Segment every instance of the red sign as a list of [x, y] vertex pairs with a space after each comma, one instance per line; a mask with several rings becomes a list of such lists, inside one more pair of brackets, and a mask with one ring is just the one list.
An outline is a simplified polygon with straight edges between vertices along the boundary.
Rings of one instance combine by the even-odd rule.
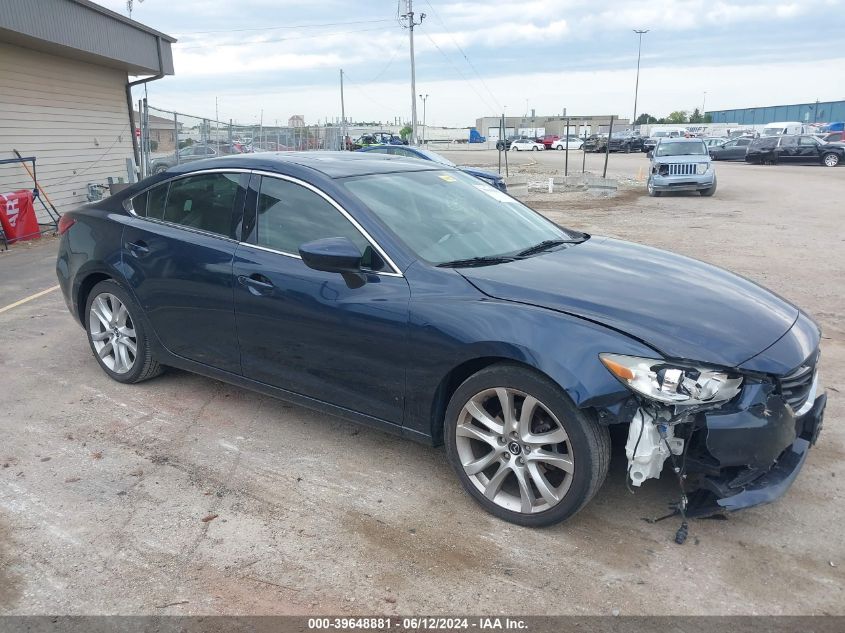
[[13, 192], [0, 194], [0, 224], [9, 242], [39, 238], [40, 236], [39, 228], [33, 204], [33, 195], [31, 190], [21, 190]]
[[135, 128], [135, 136], [138, 138], [140, 138], [141, 134], [141, 129], [139, 128]]

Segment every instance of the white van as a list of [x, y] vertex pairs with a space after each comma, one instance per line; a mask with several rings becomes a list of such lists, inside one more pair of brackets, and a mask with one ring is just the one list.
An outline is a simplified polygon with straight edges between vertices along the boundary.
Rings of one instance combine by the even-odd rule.
[[783, 135], [806, 134], [811, 133], [808, 126], [803, 125], [801, 122], [771, 122], [773, 123], [766, 124], [760, 136], [776, 136]]

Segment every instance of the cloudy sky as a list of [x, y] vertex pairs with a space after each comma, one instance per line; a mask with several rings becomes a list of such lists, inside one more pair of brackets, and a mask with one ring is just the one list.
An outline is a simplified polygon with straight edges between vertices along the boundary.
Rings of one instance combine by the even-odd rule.
[[[415, 13], [427, 13], [423, 24], [415, 30], [417, 93], [428, 94], [427, 123], [437, 125], [472, 125], [478, 116], [499, 114], [520, 115], [533, 108], [540, 114], [616, 114], [627, 118], [632, 115], [637, 43], [633, 29], [651, 29], [644, 37], [638, 111], [661, 116], [680, 109], [719, 109], [845, 98], [845, 53], [840, 45], [845, 24], [845, 0], [652, 0], [635, 2], [619, 0], [414, 0]], [[258, 121], [262, 108], [265, 124], [302, 113], [308, 122], [340, 117], [339, 68], [346, 74], [346, 113], [354, 120], [383, 120], [410, 116], [410, 82], [408, 33], [397, 21], [397, 0], [310, 0], [136, 0], [132, 18], [178, 38], [174, 49], [176, 75], [149, 85], [150, 104], [213, 118], [217, 97], [220, 119], [249, 123]], [[126, 0], [97, 0], [101, 4], [126, 16]]]

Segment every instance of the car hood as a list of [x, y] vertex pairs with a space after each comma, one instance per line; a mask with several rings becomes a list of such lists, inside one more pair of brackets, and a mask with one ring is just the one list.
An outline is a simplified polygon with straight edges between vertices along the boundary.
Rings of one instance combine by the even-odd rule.
[[702, 154], [698, 155], [685, 155], [652, 157], [652, 162], [660, 164], [666, 164], [670, 163], [675, 164], [682, 164], [706, 162], [710, 159], [709, 154]]
[[789, 330], [798, 317], [798, 309], [773, 293], [744, 278], [709, 264], [665, 251], [609, 238], [593, 237], [583, 243], [540, 255], [493, 266], [457, 269], [465, 278], [482, 292], [494, 298], [540, 306], [578, 316], [610, 327], [636, 338], [669, 357], [735, 367], [769, 347]]

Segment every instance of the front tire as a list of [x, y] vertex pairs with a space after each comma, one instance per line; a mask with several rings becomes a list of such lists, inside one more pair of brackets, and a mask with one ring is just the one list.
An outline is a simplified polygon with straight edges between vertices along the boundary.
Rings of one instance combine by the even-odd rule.
[[141, 310], [129, 294], [114, 280], [104, 280], [93, 287], [86, 302], [85, 321], [89, 344], [96, 360], [109, 377], [121, 383], [137, 383], [159, 375], [163, 369], [153, 357], [148, 338], [143, 325], [139, 318]]
[[839, 155], [833, 152], [830, 152], [823, 155], [822, 160], [823, 165], [830, 167], [835, 167], [839, 164], [840, 160]]
[[660, 197], [661, 192], [655, 189], [653, 182], [650, 177], [647, 182], [647, 190], [650, 197]]
[[715, 179], [711, 187], [699, 191], [700, 195], [706, 197], [710, 197], [714, 195], [716, 191], [717, 187], [717, 183]]
[[610, 457], [610, 442], [608, 429], [577, 408], [562, 389], [546, 377], [530, 369], [510, 363], [501, 363], [489, 367], [468, 378], [453, 394], [446, 411], [445, 434], [448, 459], [465, 490], [490, 513], [504, 520], [524, 526], [539, 527], [556, 524], [573, 516], [595, 495], [605, 479]]

